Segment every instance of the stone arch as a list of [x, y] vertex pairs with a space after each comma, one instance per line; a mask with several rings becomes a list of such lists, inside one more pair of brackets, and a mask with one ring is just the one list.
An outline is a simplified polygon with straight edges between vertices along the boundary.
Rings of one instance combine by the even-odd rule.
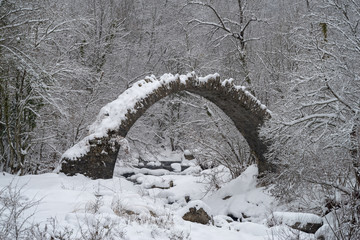
[[153, 76], [147, 77], [143, 80], [137, 82], [130, 88], [124, 92], [114, 101], [109, 103], [102, 108], [96, 120], [90, 127], [90, 135], [86, 137], [63, 154], [60, 164], [60, 171], [68, 175], [72, 175], [80, 173], [95, 179], [100, 178], [112, 178], [114, 168], [119, 149], [132, 125], [136, 122], [149, 107], [159, 100], [171, 94], [183, 91], [187, 91], [204, 97], [214, 103], [231, 118], [237, 128], [246, 140], [250, 148], [256, 157], [260, 173], [269, 170], [270, 166], [266, 161], [264, 155], [267, 150], [267, 144], [259, 137], [259, 128], [265, 121], [271, 117], [270, 111], [258, 100], [242, 86], [237, 86], [232, 83], [232, 79], [221, 81], [218, 74], [209, 75], [205, 77], [198, 77], [193, 73], [185, 75], [176, 75], [166, 74], [157, 79]]

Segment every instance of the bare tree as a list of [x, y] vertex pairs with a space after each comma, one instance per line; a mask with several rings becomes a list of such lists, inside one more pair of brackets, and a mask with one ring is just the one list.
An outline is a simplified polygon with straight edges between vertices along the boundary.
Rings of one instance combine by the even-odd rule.
[[290, 79], [284, 99], [279, 102], [278, 114], [275, 114], [272, 121], [264, 131], [272, 140], [272, 151], [269, 155], [273, 160], [283, 166], [281, 173], [276, 178], [276, 194], [284, 200], [290, 202], [296, 199], [301, 199], [301, 194], [310, 193], [315, 190], [317, 194], [325, 197], [317, 200], [314, 194], [309, 194], [306, 200], [308, 204], [300, 205], [303, 209], [313, 205], [312, 211], [321, 211], [328, 201], [336, 201], [342, 206], [340, 211], [333, 210], [340, 215], [334, 233], [341, 239], [355, 239], [359, 237], [358, 227], [360, 222], [358, 213], [359, 203], [359, 159], [357, 150], [359, 145], [357, 134], [359, 122], [359, 96], [360, 87], [358, 79], [360, 75], [358, 61], [360, 57], [358, 32], [359, 6], [355, 1], [333, 1], [322, 0], [303, 5], [303, 19], [308, 19], [298, 23], [292, 30], [291, 40], [296, 45], [297, 51], [291, 54], [296, 66], [288, 75]]
[[[250, 47], [249, 42], [260, 39], [251, 35], [250, 29], [253, 24], [261, 21], [251, 9], [250, 3], [245, 0], [239, 0], [235, 2], [231, 2], [229, 11], [233, 11], [224, 16], [221, 12], [221, 6], [217, 7], [209, 3], [194, 1], [190, 1], [186, 6], [187, 8], [194, 7], [199, 7], [202, 11], [210, 13], [201, 19], [196, 17], [187, 22], [197, 28], [204, 26], [208, 27], [210, 30], [208, 33], [214, 48], [216, 48], [221, 45], [222, 47], [231, 45], [225, 61], [224, 68], [229, 67], [234, 61], [238, 64], [236, 72], [242, 76], [241, 82], [247, 84], [251, 88], [253, 83], [251, 77], [251, 69], [249, 65], [251, 61], [248, 54], [249, 48]], [[230, 76], [238, 80], [238, 76], [234, 76]], [[233, 9], [237, 9], [235, 13]]]

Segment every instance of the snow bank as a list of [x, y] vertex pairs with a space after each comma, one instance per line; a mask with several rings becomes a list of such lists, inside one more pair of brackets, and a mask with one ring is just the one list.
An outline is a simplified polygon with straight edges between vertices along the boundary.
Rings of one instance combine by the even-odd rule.
[[[93, 180], [82, 175], [69, 177], [63, 174], [47, 174], [23, 176], [19, 177], [4, 173], [0, 173], [0, 189], [6, 187], [12, 182], [22, 188], [21, 192], [25, 199], [42, 201], [37, 207], [34, 215], [28, 221], [32, 223], [40, 223], [40, 228], [44, 230], [45, 224], [50, 230], [49, 219], [55, 219], [57, 224], [55, 230], [59, 233], [66, 228], [72, 231], [68, 239], [90, 239], [89, 234], [95, 232], [97, 225], [105, 234], [108, 229], [113, 229], [111, 239], [143, 240], [152, 239], [187, 239], [206, 240], [231, 239], [264, 240], [270, 236], [274, 239], [294, 239], [292, 238], [281, 238], [283, 233], [275, 231], [282, 228], [291, 233], [285, 226], [278, 226], [270, 228], [263, 224], [246, 222], [233, 221], [224, 214], [216, 216], [220, 212], [234, 211], [239, 208], [248, 208], [248, 211], [266, 211], [264, 206], [268, 199], [266, 193], [260, 194], [263, 189], [256, 188], [256, 166], [251, 166], [240, 177], [225, 185], [218, 191], [201, 201], [208, 190], [206, 183], [201, 182], [201, 176], [171, 174], [160, 177], [140, 174], [136, 176], [141, 184], [137, 185], [123, 178]], [[215, 225], [205, 225], [184, 221], [181, 215], [191, 207], [198, 209], [202, 208], [208, 213], [214, 216]], [[159, 182], [168, 184], [171, 179], [175, 185], [169, 189], [147, 189], [146, 187], [154, 183]], [[172, 204], [162, 197], [167, 195], [180, 201]], [[184, 199], [185, 196], [190, 196], [191, 201], [187, 204]], [[228, 194], [232, 194], [228, 200], [221, 199]], [[260, 198], [256, 207], [254, 196]], [[300, 235], [306, 237], [300, 239], [312, 239], [307, 237], [312, 235]], [[248, 199], [250, 205], [245, 205]], [[233, 206], [228, 204], [233, 201]], [[34, 213], [33, 209], [28, 213]], [[247, 199], [245, 195], [251, 196]], [[5, 216], [0, 215], [0, 219]]]
[[337, 238], [334, 233], [334, 231], [335, 229], [328, 224], [324, 224], [321, 228], [319, 228], [317, 232], [315, 234], [315, 238], [318, 239], [334, 240], [337, 239]]
[[230, 214], [244, 221], [259, 221], [265, 218], [272, 206], [273, 203], [276, 202], [274, 198], [267, 194], [264, 188], [257, 188], [256, 186], [258, 170], [255, 164], [245, 170], [239, 177], [231, 181], [209, 196], [204, 198], [204, 202], [208, 204], [212, 210], [216, 215], [228, 215]]
[[294, 229], [313, 234], [317, 232], [322, 226], [323, 222], [322, 218], [316, 215], [310, 213], [288, 212], [273, 212], [272, 217], [268, 220], [268, 224], [269, 226], [280, 225], [286, 225]]
[[[268, 234], [268, 237], [264, 239], [279, 240], [291, 240], [295, 239], [308, 240], [312, 240], [316, 239], [313, 234], [306, 233], [301, 231], [295, 230], [286, 225], [282, 225], [278, 226], [274, 226], [267, 230]], [[325, 240], [329, 240], [331, 239], [327, 239]]]

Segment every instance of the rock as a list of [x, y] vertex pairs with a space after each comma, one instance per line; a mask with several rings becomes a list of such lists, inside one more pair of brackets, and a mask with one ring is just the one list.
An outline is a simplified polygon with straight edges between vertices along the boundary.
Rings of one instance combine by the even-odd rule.
[[137, 214], [133, 211], [129, 210], [124, 210], [124, 214], [125, 213], [128, 215], [134, 215]]
[[222, 200], [226, 200], [232, 197], [233, 196], [226, 196], [222, 198]]
[[196, 207], [193, 207], [188, 210], [190, 211], [186, 213], [183, 217], [184, 220], [199, 223], [204, 224], [208, 224], [211, 219], [209, 215], [207, 214], [203, 208], [201, 208], [197, 210]]
[[203, 202], [199, 200], [194, 200], [196, 201], [190, 201], [187, 206], [180, 210], [180, 215], [184, 220], [198, 223], [203, 224], [208, 224], [211, 219], [210, 214], [210, 208]]
[[317, 223], [306, 223], [304, 226], [304, 224], [300, 222], [296, 222], [294, 225], [290, 226], [291, 228], [295, 229], [308, 233], [314, 234], [322, 225], [322, 222], [321, 224]]
[[308, 213], [288, 212], [274, 212], [271, 219], [268, 219], [268, 225], [271, 226], [279, 225], [284, 224], [294, 229], [302, 231], [308, 233], [314, 234], [323, 224], [321, 217], [317, 216], [318, 215]]
[[232, 223], [233, 221], [230, 217], [223, 215], [217, 215], [213, 217], [214, 223], [215, 226], [220, 228], [225, 227], [229, 227], [229, 223]]
[[174, 187], [174, 183], [173, 180], [169, 180], [171, 181], [168, 183], [162, 182], [158, 182], [150, 186], [152, 187], [149, 188], [155, 188], [164, 189], [168, 189], [172, 187]]
[[229, 217], [234, 221], [239, 221], [239, 218], [241, 223], [241, 218], [237, 217], [230, 213], [231, 214], [226, 215]]
[[190, 160], [196, 159], [195, 158], [192, 153], [188, 150], [184, 150], [184, 155], [185, 159]]

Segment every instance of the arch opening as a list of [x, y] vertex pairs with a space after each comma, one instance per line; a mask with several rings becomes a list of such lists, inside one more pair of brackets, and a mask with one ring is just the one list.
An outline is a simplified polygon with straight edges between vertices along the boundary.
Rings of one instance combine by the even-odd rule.
[[[163, 98], [149, 108], [134, 124], [131, 128], [126, 137], [129, 144], [120, 148], [119, 154], [114, 172], [114, 176], [122, 175], [123, 170], [120, 168], [131, 166], [155, 169], [161, 168], [172, 170], [171, 164], [176, 163], [178, 168], [184, 169], [189, 165], [195, 163], [203, 168], [208, 168], [222, 165], [229, 169], [230, 174], [234, 178], [238, 176], [249, 165], [255, 162], [248, 145], [245, 139], [237, 129], [231, 119], [214, 104], [200, 96], [186, 91], [182, 91]], [[130, 148], [132, 151], [125, 151]]]
[[90, 135], [86, 137], [63, 154], [60, 165], [60, 171], [68, 175], [72, 175], [80, 173], [95, 179], [100, 178], [112, 178], [114, 168], [119, 149], [131, 127], [145, 112], [148, 108], [161, 99], [174, 93], [185, 91], [201, 96], [212, 102], [222, 110], [233, 122], [235, 126], [246, 140], [253, 154], [255, 155], [260, 173], [270, 170], [270, 165], [267, 163], [264, 155], [267, 150], [267, 145], [260, 137], [258, 132], [260, 127], [265, 121], [271, 117], [270, 111], [243, 87], [234, 85], [231, 79], [227, 80], [221, 81], [218, 74], [209, 75], [205, 77], [198, 77], [193, 73], [185, 75], [176, 75], [166, 74], [157, 79], [153, 76], [137, 82], [130, 88], [123, 93], [114, 101], [108, 104], [102, 108], [95, 122], [90, 126]]

